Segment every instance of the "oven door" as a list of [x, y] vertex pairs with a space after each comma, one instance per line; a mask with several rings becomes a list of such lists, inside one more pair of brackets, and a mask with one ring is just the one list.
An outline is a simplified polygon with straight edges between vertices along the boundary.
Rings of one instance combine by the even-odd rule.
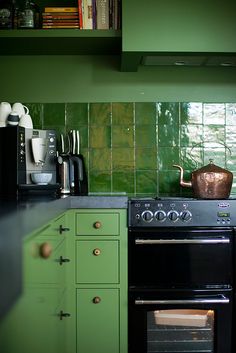
[[231, 290], [225, 290], [217, 292], [212, 291], [184, 292], [130, 292], [129, 319], [129, 352], [134, 353], [199, 353], [231, 353], [232, 306], [231, 301]]
[[227, 229], [218, 230], [210, 229], [197, 229], [191, 230], [171, 228], [167, 229], [139, 230], [130, 230], [129, 235], [129, 286], [164, 288], [204, 288], [232, 286], [232, 274], [233, 262], [232, 249], [233, 229]]

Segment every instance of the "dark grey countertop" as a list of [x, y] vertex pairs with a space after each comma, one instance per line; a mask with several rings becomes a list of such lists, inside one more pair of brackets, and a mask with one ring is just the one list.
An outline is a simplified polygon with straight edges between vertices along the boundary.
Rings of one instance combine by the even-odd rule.
[[65, 211], [72, 208], [127, 208], [127, 197], [121, 196], [71, 196], [63, 198], [51, 198], [45, 197], [30, 198], [19, 200], [0, 200], [0, 277], [1, 281], [0, 298], [0, 318], [4, 316], [21, 292], [22, 278], [22, 241], [24, 237], [45, 224]]

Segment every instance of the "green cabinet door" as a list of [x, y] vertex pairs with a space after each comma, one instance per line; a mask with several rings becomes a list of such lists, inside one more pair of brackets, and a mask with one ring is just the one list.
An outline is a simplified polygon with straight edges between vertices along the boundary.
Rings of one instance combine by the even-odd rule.
[[112, 241], [100, 240], [80, 240], [76, 242], [76, 279], [77, 283], [101, 283], [119, 283], [119, 242], [111, 240]]
[[3, 320], [0, 326], [0, 352], [5, 353], [65, 353], [65, 339], [64, 335], [66, 320], [60, 320], [60, 311], [63, 310], [61, 305], [57, 305], [62, 295], [61, 290], [57, 288], [36, 288], [27, 288], [24, 294], [17, 302], [5, 320]]
[[77, 353], [119, 353], [119, 289], [96, 289], [77, 289]]
[[119, 235], [120, 231], [120, 214], [113, 212], [114, 213], [95, 212], [81, 213], [76, 214], [76, 235], [98, 235], [96, 236], [103, 235]]

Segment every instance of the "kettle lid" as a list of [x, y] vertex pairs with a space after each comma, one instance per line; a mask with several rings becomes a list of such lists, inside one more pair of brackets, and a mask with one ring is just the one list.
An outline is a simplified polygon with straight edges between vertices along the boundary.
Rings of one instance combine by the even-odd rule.
[[213, 163], [213, 159], [209, 159], [210, 163], [208, 165], [204, 166], [201, 168], [195, 171], [197, 173], [210, 173], [208, 172], [223, 173], [232, 174], [231, 172], [225, 169], [218, 166]]

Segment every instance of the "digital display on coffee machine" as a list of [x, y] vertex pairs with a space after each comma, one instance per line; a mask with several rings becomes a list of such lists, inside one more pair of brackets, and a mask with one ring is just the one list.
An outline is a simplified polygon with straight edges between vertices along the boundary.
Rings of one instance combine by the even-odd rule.
[[39, 131], [35, 130], [32, 131], [32, 136], [39, 136]]

